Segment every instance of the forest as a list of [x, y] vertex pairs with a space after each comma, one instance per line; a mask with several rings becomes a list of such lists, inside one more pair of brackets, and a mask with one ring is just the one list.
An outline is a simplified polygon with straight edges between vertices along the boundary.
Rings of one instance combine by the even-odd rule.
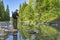
[[[46, 24], [44, 24], [52, 21], [60, 17], [60, 1], [58, 0], [29, 0], [29, 1], [28, 5], [26, 2], [21, 5], [20, 3], [19, 15], [19, 19], [17, 20], [19, 20], [18, 27], [20, 33], [24, 39], [25, 40], [29, 38], [29, 40], [33, 40], [31, 38], [33, 34], [34, 36], [32, 37], [35, 37], [34, 40], [60, 40], [60, 35], [59, 37], [60, 33], [60, 32], [51, 26], [50, 26]], [[57, 27], [58, 27], [58, 26], [57, 25]]]
[[3, 1], [0, 1], [0, 21], [9, 21], [10, 19], [10, 17], [9, 14], [10, 16], [9, 11], [9, 6], [7, 5], [6, 11], [4, 7]]

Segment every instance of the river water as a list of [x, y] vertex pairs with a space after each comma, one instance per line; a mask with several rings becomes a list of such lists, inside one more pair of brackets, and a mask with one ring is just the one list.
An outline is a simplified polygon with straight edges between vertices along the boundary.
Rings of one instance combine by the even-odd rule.
[[[0, 28], [4, 26], [4, 28], [9, 28], [7, 29], [11, 28], [7, 26], [12, 25], [12, 22], [6, 21], [2, 21], [4, 22], [0, 22]], [[21, 33], [17, 33], [17, 36], [18, 34], [17, 40], [23, 40], [21, 35], [19, 34]], [[13, 35], [8, 35], [8, 38], [4, 40], [13, 40]]]
[[[18, 37], [17, 36], [17, 40], [23, 40], [21, 35], [19, 34], [21, 33], [17, 33]], [[9, 35], [7, 39], [5, 40], [13, 40], [13, 35]]]

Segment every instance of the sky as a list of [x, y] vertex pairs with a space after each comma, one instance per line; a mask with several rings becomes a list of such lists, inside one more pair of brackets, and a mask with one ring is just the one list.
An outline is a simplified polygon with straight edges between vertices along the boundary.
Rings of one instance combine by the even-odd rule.
[[3, 0], [4, 6], [6, 10], [7, 4], [9, 6], [10, 14], [11, 17], [12, 15], [12, 10], [13, 12], [17, 9], [19, 9], [19, 5], [25, 2], [26, 1], [28, 4], [28, 0], [7, 0]]

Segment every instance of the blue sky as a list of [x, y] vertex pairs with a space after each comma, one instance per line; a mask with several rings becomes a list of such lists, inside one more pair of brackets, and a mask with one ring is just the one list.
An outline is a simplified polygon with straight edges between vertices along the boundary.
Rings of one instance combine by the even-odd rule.
[[3, 0], [5, 9], [6, 9], [7, 4], [9, 7], [10, 13], [10, 17], [12, 13], [10, 12], [17, 10], [15, 9], [19, 9], [19, 5], [25, 2], [26, 1], [28, 4], [28, 0], [7, 0]]

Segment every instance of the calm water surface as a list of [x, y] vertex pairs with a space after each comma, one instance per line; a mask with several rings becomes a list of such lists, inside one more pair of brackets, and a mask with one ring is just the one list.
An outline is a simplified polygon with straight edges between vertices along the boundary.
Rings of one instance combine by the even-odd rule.
[[[17, 36], [17, 40], [23, 40], [20, 34], [18, 33], [17, 32], [18, 38]], [[5, 40], [13, 40], [13, 35], [9, 35], [7, 39]]]

